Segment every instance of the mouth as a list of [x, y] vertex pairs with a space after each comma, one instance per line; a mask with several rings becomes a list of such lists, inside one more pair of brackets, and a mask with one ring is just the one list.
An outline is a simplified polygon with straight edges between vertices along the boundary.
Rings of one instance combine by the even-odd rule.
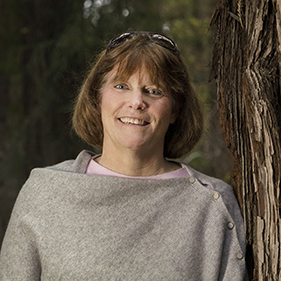
[[133, 118], [123, 117], [125, 118], [119, 118], [120, 121], [124, 124], [129, 124], [141, 126], [145, 126], [149, 124], [149, 123], [141, 119]]

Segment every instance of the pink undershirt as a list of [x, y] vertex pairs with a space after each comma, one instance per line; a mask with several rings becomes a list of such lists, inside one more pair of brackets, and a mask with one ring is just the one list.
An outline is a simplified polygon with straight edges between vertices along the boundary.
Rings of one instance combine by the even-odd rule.
[[106, 168], [101, 165], [94, 160], [96, 158], [100, 156], [101, 155], [97, 155], [92, 158], [87, 168], [86, 174], [93, 175], [99, 175], [117, 177], [129, 178], [138, 179], [163, 179], [178, 178], [189, 177], [189, 174], [187, 170], [183, 167], [171, 172], [169, 172], [157, 175], [145, 177], [134, 177], [121, 174], [117, 173]]

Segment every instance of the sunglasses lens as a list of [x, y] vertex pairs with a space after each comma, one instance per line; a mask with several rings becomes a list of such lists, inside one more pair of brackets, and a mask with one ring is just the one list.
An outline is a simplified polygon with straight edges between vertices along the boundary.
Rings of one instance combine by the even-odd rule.
[[163, 35], [155, 33], [147, 32], [139, 32], [133, 31], [135, 32], [130, 32], [124, 33], [113, 38], [109, 43], [107, 49], [107, 51], [113, 48], [122, 44], [126, 41], [131, 39], [136, 36], [142, 34], [146, 35], [150, 40], [165, 48], [169, 49], [169, 50], [174, 52], [179, 53], [178, 47], [177, 47], [176, 43], [169, 38]]
[[109, 43], [107, 49], [110, 49], [122, 44], [126, 41], [130, 39], [134, 36], [135, 33], [131, 33], [127, 32], [129, 33], [124, 33], [113, 38]]
[[152, 34], [150, 35], [153, 40], [158, 42], [160, 45], [171, 50], [176, 51], [178, 52], [178, 48], [175, 42], [173, 41], [169, 38], [165, 36], [158, 34]]

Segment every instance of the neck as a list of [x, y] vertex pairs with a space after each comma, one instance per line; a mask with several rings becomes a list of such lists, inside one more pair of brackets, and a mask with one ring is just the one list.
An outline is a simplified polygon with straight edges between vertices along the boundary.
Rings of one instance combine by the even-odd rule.
[[147, 155], [146, 153], [137, 151], [131, 151], [124, 153], [113, 152], [109, 152], [105, 150], [100, 157], [96, 159], [99, 164], [109, 169], [118, 173], [130, 176], [150, 176], [164, 173], [172, 171], [178, 169], [179, 167], [178, 165], [172, 162], [167, 161], [163, 155], [152, 155], [154, 154]]

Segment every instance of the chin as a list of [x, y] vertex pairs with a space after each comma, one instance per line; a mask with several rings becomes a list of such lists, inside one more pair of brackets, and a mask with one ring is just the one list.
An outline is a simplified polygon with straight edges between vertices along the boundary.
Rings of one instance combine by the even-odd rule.
[[142, 150], [144, 146], [143, 144], [128, 144], [124, 145], [124, 147], [135, 151], [140, 150]]

